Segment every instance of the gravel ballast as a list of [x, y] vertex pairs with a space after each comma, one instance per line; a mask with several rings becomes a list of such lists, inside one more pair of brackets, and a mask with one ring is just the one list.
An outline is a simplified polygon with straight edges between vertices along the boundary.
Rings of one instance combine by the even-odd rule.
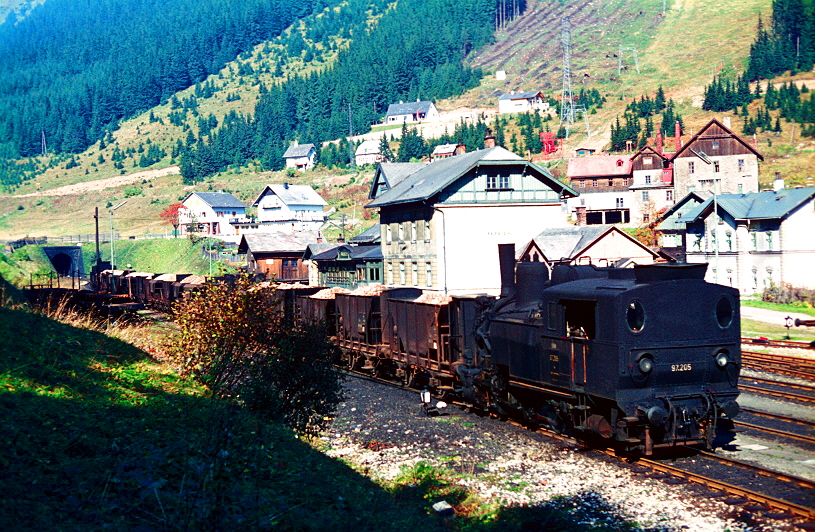
[[768, 530], [790, 530], [784, 522], [757, 519], [735, 506], [729, 506], [707, 489], [684, 484], [676, 485], [635, 472], [620, 462], [608, 461], [589, 453], [554, 442], [546, 437], [495, 419], [479, 416], [450, 406], [442, 411], [442, 415], [427, 418], [422, 412], [418, 392], [412, 392], [348, 376], [346, 383], [346, 401], [339, 406], [337, 414], [323, 437], [328, 455], [345, 461], [372, 478], [383, 481], [395, 480], [402, 468], [422, 461], [449, 469], [458, 482], [486, 503], [499, 503], [503, 506], [547, 506], [565, 509], [574, 516], [575, 523], [588, 527], [601, 524], [612, 527], [617, 523], [635, 523], [636, 529], [653, 531]]

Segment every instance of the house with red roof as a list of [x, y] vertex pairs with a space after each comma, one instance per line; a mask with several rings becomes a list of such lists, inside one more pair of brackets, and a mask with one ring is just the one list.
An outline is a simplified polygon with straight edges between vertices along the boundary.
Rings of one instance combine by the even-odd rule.
[[579, 225], [589, 225], [619, 223], [627, 223], [631, 221], [630, 213], [632, 198], [629, 190], [632, 180], [632, 161], [628, 155], [595, 155], [568, 159], [567, 174], [571, 187], [578, 192], [579, 196], [568, 200], [567, 205], [570, 213]]

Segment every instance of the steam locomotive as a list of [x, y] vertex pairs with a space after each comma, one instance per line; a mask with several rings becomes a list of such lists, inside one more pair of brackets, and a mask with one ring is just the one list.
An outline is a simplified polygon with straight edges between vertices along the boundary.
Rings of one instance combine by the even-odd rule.
[[[342, 352], [345, 364], [378, 376], [458, 398], [495, 415], [517, 417], [532, 425], [544, 425], [579, 438], [617, 444], [625, 450], [652, 454], [656, 448], [694, 445], [709, 448], [732, 439], [732, 420], [739, 413], [737, 384], [741, 366], [739, 296], [736, 289], [703, 281], [707, 264], [658, 264], [628, 268], [602, 268], [593, 266], [555, 265], [551, 271], [541, 262], [515, 262], [513, 245], [499, 245], [502, 282], [501, 297], [481, 295], [433, 297], [412, 287], [323, 294], [321, 288], [278, 284], [274, 297], [291, 319], [324, 324]], [[103, 284], [113, 291], [129, 292], [141, 302], [167, 308], [173, 299], [198, 286], [197, 279], [187, 287], [183, 278], [159, 278], [123, 272], [120, 280], [113, 271]]]

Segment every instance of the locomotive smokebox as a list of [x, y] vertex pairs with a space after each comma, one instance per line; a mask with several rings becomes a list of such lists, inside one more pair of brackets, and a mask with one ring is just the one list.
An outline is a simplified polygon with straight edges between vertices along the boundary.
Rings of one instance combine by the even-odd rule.
[[498, 244], [498, 249], [501, 283], [501, 297], [508, 297], [514, 295], [515, 291], [515, 244]]
[[549, 277], [548, 269], [544, 263], [536, 262], [518, 262], [516, 270], [516, 291], [517, 289], [516, 303], [517, 307], [522, 308], [541, 299]]

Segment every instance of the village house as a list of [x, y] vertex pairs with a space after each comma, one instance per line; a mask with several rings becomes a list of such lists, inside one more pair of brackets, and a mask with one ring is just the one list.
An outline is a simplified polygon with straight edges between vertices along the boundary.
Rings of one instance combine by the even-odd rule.
[[375, 197], [366, 207], [380, 209], [384, 285], [414, 287], [453, 293], [497, 293], [501, 287], [496, 244], [526, 242], [543, 226], [558, 227], [567, 225], [562, 201], [577, 193], [555, 179], [548, 171], [500, 147], [494, 147], [494, 138], [488, 137], [485, 149], [435, 161], [416, 169], [411, 168], [403, 178], [383, 192], [380, 181], [374, 180], [370, 197]]
[[640, 242], [613, 225], [594, 225], [545, 229], [520, 249], [516, 254], [519, 260], [527, 262], [541, 262], [545, 264], [550, 273], [555, 263], [582, 264], [593, 264], [599, 266], [629, 266], [647, 264], [652, 264], [659, 255]]
[[544, 112], [549, 110], [550, 105], [544, 98], [541, 91], [527, 92], [517, 92], [512, 91], [499, 97], [498, 102], [498, 113], [500, 114], [532, 112], [536, 110]]
[[439, 113], [432, 101], [422, 101], [418, 100], [415, 102], [400, 102], [396, 104], [390, 104], [386, 114], [385, 123], [390, 124], [413, 123], [439, 120]]
[[380, 244], [367, 244], [361, 245], [341, 244], [311, 257], [312, 262], [317, 265], [319, 286], [336, 287], [341, 287], [352, 290], [364, 284], [382, 284], [382, 250]]
[[305, 171], [313, 168], [316, 155], [316, 149], [314, 144], [299, 144], [295, 143], [287, 148], [283, 156], [286, 164], [286, 168], [294, 168], [300, 171]]
[[357, 166], [372, 165], [376, 164], [385, 160], [384, 155], [380, 151], [380, 140], [365, 140], [357, 148], [355, 152], [355, 163]]
[[570, 213], [579, 225], [590, 225], [620, 223], [627, 223], [631, 222], [632, 194], [629, 188], [632, 182], [632, 161], [628, 155], [595, 155], [568, 159], [567, 175], [572, 189], [577, 191], [581, 196], [569, 199], [567, 204]]
[[687, 193], [695, 191], [710, 191], [717, 194], [758, 192], [758, 161], [763, 160], [763, 156], [750, 144], [729, 129], [729, 116], [723, 122], [713, 119], [671, 156], [670, 161], [673, 168], [675, 193], [676, 197], [684, 197]]
[[319, 231], [325, 222], [326, 216], [324, 208], [327, 204], [325, 200], [308, 185], [293, 185], [288, 183], [267, 185], [252, 203], [253, 207], [257, 207], [257, 232], [274, 232]]
[[445, 158], [455, 156], [458, 145], [454, 143], [449, 144], [442, 144], [435, 147], [430, 157], [431, 161]]
[[195, 191], [188, 194], [181, 202], [183, 207], [179, 209], [179, 227], [181, 235], [192, 233], [222, 237], [239, 235], [239, 230], [236, 224], [245, 219], [246, 205], [231, 194], [223, 192], [199, 192]]
[[686, 225], [682, 220], [684, 215], [694, 209], [713, 194], [707, 191], [701, 192], [692, 192], [681, 198], [672, 206], [660, 214], [654, 225], [658, 232], [658, 242], [662, 252], [679, 262], [687, 262], [685, 240]]
[[667, 157], [662, 154], [662, 139], [658, 133], [656, 148], [646, 145], [635, 153], [631, 158], [632, 183], [629, 189], [631, 193], [631, 223], [638, 225], [647, 224], [655, 221], [660, 213], [674, 205], [673, 169], [668, 163]]
[[320, 239], [319, 234], [308, 232], [293, 233], [248, 234], [242, 235], [238, 248], [238, 253], [245, 254], [249, 273], [263, 273], [267, 279], [288, 282], [307, 282], [309, 278], [308, 266], [303, 263], [303, 256], [309, 244], [317, 243]]
[[687, 263], [706, 262], [710, 264], [707, 274], [708, 281], [736, 287], [743, 293], [753, 293], [773, 285], [788, 283], [794, 287], [815, 288], [815, 278], [812, 274], [812, 266], [815, 262], [815, 239], [812, 232], [815, 227], [815, 188], [785, 189], [781, 179], [775, 179], [774, 190], [741, 194], [712, 195], [681, 218], [686, 224]]

